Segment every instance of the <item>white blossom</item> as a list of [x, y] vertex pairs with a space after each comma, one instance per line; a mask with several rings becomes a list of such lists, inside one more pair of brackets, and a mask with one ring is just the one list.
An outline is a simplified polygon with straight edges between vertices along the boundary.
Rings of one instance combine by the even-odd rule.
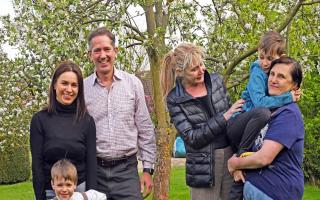
[[69, 6], [69, 11], [72, 12], [76, 12], [76, 6], [72, 5]]
[[301, 41], [305, 44], [306, 44], [307, 40], [306, 36], [302, 35], [301, 37]]
[[244, 28], [248, 30], [252, 28], [252, 25], [250, 23], [246, 23], [244, 26]]
[[257, 21], [260, 22], [264, 22], [265, 18], [265, 16], [259, 13], [257, 15]]
[[55, 7], [54, 7], [53, 3], [49, 2], [48, 4], [49, 10], [52, 10], [50, 11], [54, 10]]

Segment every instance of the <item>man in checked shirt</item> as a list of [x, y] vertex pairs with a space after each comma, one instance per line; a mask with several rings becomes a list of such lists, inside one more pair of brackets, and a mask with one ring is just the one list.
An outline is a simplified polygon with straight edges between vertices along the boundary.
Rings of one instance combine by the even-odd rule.
[[[88, 38], [88, 43], [89, 47], [88, 52], [89, 57], [95, 66], [95, 72], [85, 79], [84, 84], [85, 99], [88, 111], [95, 121], [97, 138], [98, 190], [106, 194], [108, 199], [117, 200], [135, 200], [142, 199], [142, 195], [147, 196], [151, 191], [153, 186], [152, 177], [156, 153], [155, 134], [153, 125], [149, 115], [145, 100], [143, 87], [141, 81], [133, 75], [115, 68], [115, 62], [118, 50], [115, 44], [115, 36], [104, 27], [92, 31]], [[143, 173], [139, 179], [137, 167], [137, 151], [139, 154], [139, 158], [142, 162], [143, 166]]]

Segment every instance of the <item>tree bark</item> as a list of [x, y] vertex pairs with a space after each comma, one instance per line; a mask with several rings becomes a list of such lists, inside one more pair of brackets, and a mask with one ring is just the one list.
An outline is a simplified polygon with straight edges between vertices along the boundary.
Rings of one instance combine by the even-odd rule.
[[167, 25], [167, 16], [162, 9], [162, 1], [157, 1], [155, 6], [152, 1], [150, 0], [145, 2], [144, 8], [145, 12], [148, 36], [148, 44], [146, 48], [148, 54], [151, 70], [153, 85], [153, 98], [157, 122], [156, 123], [156, 132], [157, 154], [155, 169], [154, 181], [153, 200], [165, 200], [169, 199], [169, 186], [171, 166], [171, 145], [170, 138], [171, 132], [169, 126], [168, 119], [160, 85], [160, 68], [161, 60], [166, 50], [164, 38]]

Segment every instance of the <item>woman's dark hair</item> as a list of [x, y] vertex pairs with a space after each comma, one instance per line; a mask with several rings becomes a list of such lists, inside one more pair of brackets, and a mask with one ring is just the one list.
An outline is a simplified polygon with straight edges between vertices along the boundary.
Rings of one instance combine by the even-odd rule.
[[282, 57], [281, 57], [272, 61], [269, 73], [270, 73], [271, 69], [277, 64], [286, 64], [290, 66], [291, 68], [291, 75], [293, 80], [297, 85], [297, 86], [299, 89], [303, 78], [303, 74], [302, 71], [301, 66], [295, 59], [288, 57], [284, 56]]
[[83, 77], [80, 69], [78, 65], [71, 61], [63, 61], [56, 68], [51, 81], [49, 89], [48, 107], [45, 109], [50, 113], [55, 113], [57, 112], [56, 103], [56, 92], [54, 88], [54, 86], [56, 83], [61, 74], [65, 73], [66, 72], [73, 72], [76, 74], [78, 82], [78, 94], [75, 100], [76, 102], [76, 116], [75, 121], [79, 121], [84, 118], [84, 117], [87, 112], [86, 106], [85, 105], [84, 94]]

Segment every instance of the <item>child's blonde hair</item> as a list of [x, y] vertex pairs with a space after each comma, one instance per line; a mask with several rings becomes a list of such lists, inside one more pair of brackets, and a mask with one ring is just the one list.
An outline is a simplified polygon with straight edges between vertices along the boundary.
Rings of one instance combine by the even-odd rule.
[[276, 55], [280, 57], [284, 55], [285, 53], [286, 44], [285, 40], [280, 34], [280, 33], [273, 31], [267, 31], [260, 39], [258, 49], [263, 51], [265, 54], [272, 55], [270, 56]]
[[52, 166], [51, 171], [51, 178], [53, 183], [55, 179], [59, 179], [62, 178], [66, 180], [69, 180], [76, 184], [77, 184], [77, 170], [75, 166], [69, 161], [65, 159], [63, 159], [58, 161]]

